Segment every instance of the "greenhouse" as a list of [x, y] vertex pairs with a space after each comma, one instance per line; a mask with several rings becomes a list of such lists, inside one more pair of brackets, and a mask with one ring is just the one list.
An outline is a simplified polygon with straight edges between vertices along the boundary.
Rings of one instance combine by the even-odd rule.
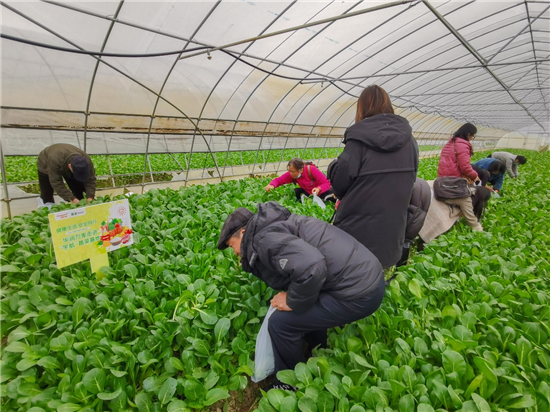
[[[550, 411], [550, 193], [547, 182], [550, 176], [550, 4], [547, 0], [465, 1], [402, 0], [398, 1], [186, 1], [7, 1], [1, 2], [0, 163], [1, 181], [1, 316], [0, 407], [7, 411], [96, 411], [427, 412]], [[483, 230], [475, 230], [461, 206], [444, 206], [461, 213], [435, 239], [417, 236], [402, 264], [383, 265], [385, 284], [383, 303], [371, 315], [328, 328], [328, 342], [312, 350], [304, 360], [258, 381], [260, 331], [279, 289], [271, 287], [237, 258], [230, 239], [219, 248], [222, 226], [239, 206], [255, 213], [267, 202], [276, 202], [299, 219], [314, 218], [335, 233], [347, 232], [342, 223], [346, 196], [339, 196], [337, 175], [350, 157], [354, 128], [370, 116], [359, 117], [364, 92], [372, 84], [388, 95], [394, 116], [409, 125], [416, 148], [414, 178], [431, 182], [440, 177], [447, 146], [462, 177], [456, 141], [470, 146], [467, 165], [499, 164], [499, 183], [488, 168], [487, 198], [477, 217]], [[95, 169], [94, 194], [67, 200], [49, 178], [53, 202], [46, 201], [39, 154], [56, 144], [70, 144]], [[55, 248], [61, 232], [76, 235], [80, 227], [58, 226], [61, 215], [90, 215], [83, 224], [92, 226], [92, 208], [113, 203], [121, 215], [102, 223], [97, 243], [104, 256], [95, 262], [68, 248], [66, 266]], [[313, 191], [312, 169], [332, 182], [336, 203], [320, 200], [323, 190]], [[301, 198], [294, 184], [273, 183], [296, 170], [286, 183], [308, 178], [312, 185]], [[468, 123], [475, 127], [462, 142], [456, 134]], [[381, 192], [389, 197], [398, 188], [392, 183]], [[377, 210], [387, 214], [397, 207], [395, 202]], [[368, 148], [370, 161], [385, 151]], [[77, 177], [76, 161], [65, 172]], [[284, 275], [286, 259], [280, 259], [279, 273]], [[498, 153], [512, 155], [509, 165]], [[295, 168], [292, 158], [307, 162]], [[369, 209], [371, 197], [360, 206]]]

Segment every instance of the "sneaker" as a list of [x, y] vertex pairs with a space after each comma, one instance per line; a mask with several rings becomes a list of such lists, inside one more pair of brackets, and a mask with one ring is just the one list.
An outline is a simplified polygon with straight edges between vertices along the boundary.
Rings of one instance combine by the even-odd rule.
[[272, 389], [288, 390], [289, 391], [296, 392], [297, 390], [297, 388], [291, 385], [279, 382], [276, 382], [268, 386], [263, 390], [266, 392], [267, 392]]

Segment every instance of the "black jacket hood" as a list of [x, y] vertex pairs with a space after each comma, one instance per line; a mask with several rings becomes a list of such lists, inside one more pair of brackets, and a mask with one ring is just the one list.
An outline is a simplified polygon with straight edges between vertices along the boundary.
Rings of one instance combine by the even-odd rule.
[[407, 120], [399, 115], [391, 114], [380, 114], [362, 120], [347, 129], [344, 138], [344, 144], [349, 140], [356, 140], [361, 142], [366, 145], [371, 149], [380, 152], [394, 152], [400, 150], [408, 140], [413, 138], [412, 133], [412, 129]]
[[247, 224], [241, 245], [241, 260], [242, 266], [245, 271], [251, 271], [251, 267], [254, 263], [255, 257], [257, 254], [253, 246], [253, 237], [262, 230], [274, 222], [286, 221], [291, 216], [291, 212], [276, 202], [272, 201], [265, 203], [259, 203], [257, 206], [257, 213]]

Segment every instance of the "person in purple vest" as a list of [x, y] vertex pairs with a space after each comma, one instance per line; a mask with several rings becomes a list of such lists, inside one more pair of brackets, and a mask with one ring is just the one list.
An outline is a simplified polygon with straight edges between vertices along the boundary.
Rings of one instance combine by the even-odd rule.
[[300, 200], [302, 195], [308, 196], [314, 194], [321, 198], [325, 202], [329, 201], [334, 202], [337, 200], [332, 190], [330, 182], [327, 178], [315, 165], [310, 162], [304, 162], [302, 159], [294, 158], [289, 161], [287, 166], [288, 171], [281, 176], [272, 180], [265, 188], [267, 192], [282, 185], [294, 183], [300, 187], [294, 189], [297, 200]]

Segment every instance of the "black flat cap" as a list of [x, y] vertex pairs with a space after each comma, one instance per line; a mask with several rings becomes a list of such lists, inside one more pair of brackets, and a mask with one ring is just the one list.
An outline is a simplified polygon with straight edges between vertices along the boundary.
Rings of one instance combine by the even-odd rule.
[[70, 163], [74, 177], [77, 181], [82, 182], [86, 181], [90, 177], [90, 172], [88, 162], [84, 156], [77, 155], [70, 158]]
[[239, 207], [227, 217], [223, 225], [218, 242], [217, 247], [219, 250], [223, 250], [228, 247], [227, 242], [233, 233], [245, 226], [254, 215], [254, 213], [247, 209], [242, 207]]

